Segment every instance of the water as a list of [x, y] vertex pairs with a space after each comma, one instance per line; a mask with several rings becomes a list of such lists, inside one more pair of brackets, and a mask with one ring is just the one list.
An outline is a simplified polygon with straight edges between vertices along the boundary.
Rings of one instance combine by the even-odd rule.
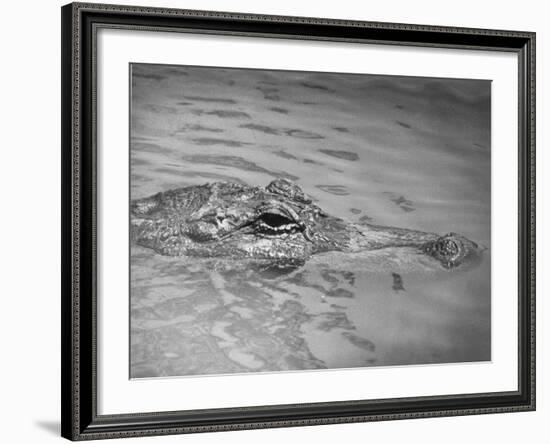
[[395, 249], [357, 254], [329, 253], [316, 256], [300, 267], [281, 270], [251, 261], [163, 257], [145, 248], [131, 246], [131, 374], [133, 378], [416, 364], [442, 363], [490, 360], [490, 83], [486, 81], [308, 73], [147, 65], [132, 65], [131, 198], [139, 198], [173, 188], [224, 180], [264, 186], [278, 176], [295, 180], [326, 212], [357, 223], [369, 222], [439, 233], [458, 232], [488, 248], [479, 265], [448, 271], [411, 251]]

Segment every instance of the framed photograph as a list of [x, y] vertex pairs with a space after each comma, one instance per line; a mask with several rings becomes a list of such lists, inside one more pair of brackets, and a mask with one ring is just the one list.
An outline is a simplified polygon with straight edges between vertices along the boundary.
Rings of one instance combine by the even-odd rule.
[[535, 409], [535, 34], [525, 32], [74, 3], [62, 7], [62, 436], [75, 440], [522, 411]]

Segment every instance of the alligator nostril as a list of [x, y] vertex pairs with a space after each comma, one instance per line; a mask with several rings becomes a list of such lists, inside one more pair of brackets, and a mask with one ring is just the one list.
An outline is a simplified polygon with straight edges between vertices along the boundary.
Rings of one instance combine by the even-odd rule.
[[443, 254], [451, 256], [457, 254], [458, 250], [459, 250], [458, 246], [455, 241], [449, 240], [442, 244], [442, 252]]

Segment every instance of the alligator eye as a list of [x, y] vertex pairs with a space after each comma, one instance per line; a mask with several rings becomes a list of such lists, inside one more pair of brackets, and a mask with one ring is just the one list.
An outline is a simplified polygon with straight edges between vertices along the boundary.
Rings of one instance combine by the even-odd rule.
[[261, 221], [268, 225], [272, 227], [278, 227], [289, 224], [294, 222], [290, 219], [281, 215], [272, 213], [264, 213], [260, 218]]
[[258, 226], [262, 232], [269, 234], [279, 234], [295, 232], [298, 228], [298, 224], [293, 220], [280, 214], [272, 213], [263, 213], [258, 219]]

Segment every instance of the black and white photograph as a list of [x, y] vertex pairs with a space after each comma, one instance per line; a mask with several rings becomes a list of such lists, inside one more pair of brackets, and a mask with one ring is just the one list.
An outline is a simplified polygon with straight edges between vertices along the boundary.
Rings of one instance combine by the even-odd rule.
[[130, 63], [130, 378], [143, 378], [330, 369], [491, 361], [491, 80], [463, 79]]

